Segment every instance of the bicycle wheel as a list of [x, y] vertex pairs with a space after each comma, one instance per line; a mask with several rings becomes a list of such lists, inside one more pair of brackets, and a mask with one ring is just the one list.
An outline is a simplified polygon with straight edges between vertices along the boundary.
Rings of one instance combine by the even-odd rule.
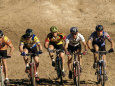
[[[35, 73], [34, 68], [34, 64], [32, 64], [31, 67], [31, 85], [33, 86], [37, 86], [37, 84], [35, 78]], [[32, 63], [34, 63], [33, 60], [32, 58]]]
[[80, 69], [79, 71], [80, 68], [78, 63], [76, 63], [76, 66], [74, 68], [74, 83], [76, 86], [80, 86]]
[[98, 61], [98, 65], [97, 63], [98, 67], [96, 70], [97, 78], [97, 84], [100, 84], [101, 78], [101, 69], [99, 69], [100, 67], [99, 68], [100, 65]]
[[62, 75], [62, 60], [63, 59], [59, 58], [59, 70], [60, 80], [61, 84], [63, 82]]
[[101, 85], [104, 86], [105, 84], [105, 65], [103, 61], [102, 64], [102, 73], [101, 78], [102, 76]]
[[1, 68], [0, 71], [0, 83], [1, 85], [0, 86], [5, 86], [4, 82], [4, 78], [3, 73]]

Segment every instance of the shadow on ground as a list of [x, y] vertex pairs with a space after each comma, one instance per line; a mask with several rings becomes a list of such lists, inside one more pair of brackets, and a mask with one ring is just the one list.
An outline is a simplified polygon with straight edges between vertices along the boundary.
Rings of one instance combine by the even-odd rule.
[[[47, 85], [52, 86], [50, 85], [57, 86], [61, 86], [66, 85], [67, 86], [74, 85], [73, 82], [73, 80], [70, 80], [66, 81], [68, 80], [63, 80], [63, 83], [60, 83], [60, 80], [54, 80], [56, 79], [53, 80], [49, 79], [41, 78], [39, 82], [38, 83], [39, 86], [43, 86]], [[31, 86], [30, 83], [29, 79], [10, 79], [10, 84], [7, 86]], [[87, 81], [89, 82], [84, 81], [80, 81], [80, 84], [85, 85], [92, 84], [96, 84], [96, 82], [92, 81]]]

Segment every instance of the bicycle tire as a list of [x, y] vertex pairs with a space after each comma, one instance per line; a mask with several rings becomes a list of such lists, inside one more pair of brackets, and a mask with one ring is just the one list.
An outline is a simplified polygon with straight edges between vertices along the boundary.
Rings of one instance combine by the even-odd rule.
[[63, 82], [62, 75], [62, 60], [59, 56], [59, 69], [60, 73], [59, 71], [60, 75], [60, 82], [62, 83]]
[[102, 81], [101, 85], [104, 86], [105, 84], [105, 65], [103, 61], [102, 64]]
[[99, 67], [96, 69], [97, 75], [97, 84], [100, 84], [101, 80], [100, 70], [99, 72], [100, 69], [99, 68], [100, 64], [99, 66], [99, 61], [97, 65]]
[[74, 77], [74, 83], [76, 86], [80, 86], [80, 69], [79, 71], [80, 68], [78, 63], [76, 63], [76, 65], [74, 69], [74, 74], [75, 72]]
[[[37, 86], [37, 84], [35, 78], [35, 73], [34, 68], [34, 64], [33, 64], [31, 66], [31, 85], [33, 86]], [[33, 62], [33, 60], [32, 58], [32, 64]]]

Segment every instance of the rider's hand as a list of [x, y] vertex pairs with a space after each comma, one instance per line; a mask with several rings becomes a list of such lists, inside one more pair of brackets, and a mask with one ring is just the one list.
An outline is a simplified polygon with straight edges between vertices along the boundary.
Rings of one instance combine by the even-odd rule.
[[90, 49], [91, 52], [95, 52], [97, 50], [93, 49]]
[[22, 56], [26, 56], [26, 53], [24, 52], [21, 53]]
[[43, 52], [44, 51], [40, 50], [39, 49], [38, 54], [42, 54]]
[[114, 49], [112, 48], [108, 51], [109, 53], [114, 52]]
[[49, 52], [53, 51], [49, 48], [46, 50]]
[[86, 55], [87, 54], [87, 50], [86, 49], [83, 53], [83, 55]]

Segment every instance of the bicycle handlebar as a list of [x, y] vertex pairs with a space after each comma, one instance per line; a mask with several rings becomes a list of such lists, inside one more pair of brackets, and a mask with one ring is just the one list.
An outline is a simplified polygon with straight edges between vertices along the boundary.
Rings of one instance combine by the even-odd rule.
[[62, 50], [60, 49], [55, 49], [53, 50], [48, 51], [50, 52], [58, 52]]
[[38, 55], [42, 53], [29, 53], [25, 55], [27, 56], [34, 55]]
[[93, 53], [104, 54], [111, 53], [108, 51], [96, 51]]

